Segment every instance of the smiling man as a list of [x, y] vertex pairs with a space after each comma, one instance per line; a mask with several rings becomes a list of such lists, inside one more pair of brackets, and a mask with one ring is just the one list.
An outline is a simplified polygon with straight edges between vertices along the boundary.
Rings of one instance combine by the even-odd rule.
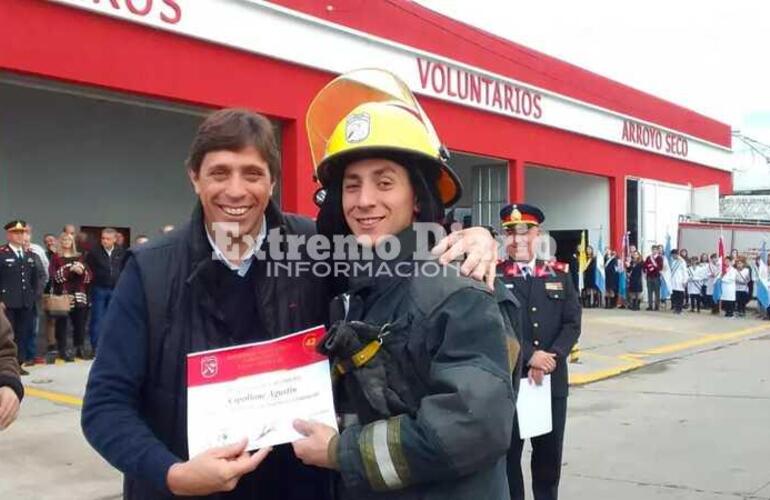
[[[83, 432], [94, 448], [125, 475], [124, 498], [150, 500], [176, 495], [234, 499], [326, 500], [328, 472], [301, 464], [287, 445], [249, 455], [244, 441], [189, 457], [187, 446], [186, 357], [188, 353], [272, 339], [326, 322], [330, 296], [327, 279], [308, 273], [297, 276], [265, 272], [273, 261], [268, 251], [265, 259], [258, 258], [257, 251], [267, 246], [266, 234], [276, 232], [283, 238], [315, 235], [315, 223], [306, 217], [282, 213], [271, 198], [279, 171], [280, 157], [271, 123], [260, 115], [244, 110], [226, 109], [211, 114], [201, 125], [193, 141], [187, 164], [188, 175], [199, 201], [189, 222], [168, 234], [128, 251], [125, 266], [105, 317], [98, 354], [89, 376], [82, 416]], [[494, 251], [489, 255], [477, 252], [468, 257], [474, 261], [492, 262]], [[222, 230], [227, 232], [228, 247], [219, 246]]]

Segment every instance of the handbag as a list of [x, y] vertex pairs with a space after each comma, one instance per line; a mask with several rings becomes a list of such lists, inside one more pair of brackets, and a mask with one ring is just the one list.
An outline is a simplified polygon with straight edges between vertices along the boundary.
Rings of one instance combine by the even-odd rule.
[[46, 294], [43, 299], [43, 307], [47, 314], [52, 317], [63, 317], [68, 316], [74, 305], [74, 296], [67, 294], [62, 295]]

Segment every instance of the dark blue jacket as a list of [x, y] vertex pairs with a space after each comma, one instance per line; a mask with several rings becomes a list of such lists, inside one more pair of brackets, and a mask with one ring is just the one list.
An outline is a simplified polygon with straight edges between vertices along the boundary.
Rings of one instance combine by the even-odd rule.
[[[216, 308], [211, 294], [212, 276], [219, 263], [212, 259], [212, 250], [205, 233], [201, 208], [197, 207], [189, 224], [158, 240], [131, 251], [104, 320], [103, 337], [89, 377], [82, 415], [83, 431], [90, 444], [109, 462], [124, 473], [124, 498], [147, 500], [171, 497], [166, 485], [166, 474], [172, 464], [188, 459], [186, 431], [186, 355], [191, 352], [232, 345], [234, 341], [228, 337], [222, 312]], [[273, 338], [324, 323], [328, 312], [329, 297], [324, 281], [305, 272], [301, 277], [287, 277], [284, 273], [267, 276], [263, 268], [256, 282], [260, 326], [253, 340]], [[207, 497], [221, 499], [246, 498], [300, 500], [323, 500], [327, 498], [328, 472], [304, 466], [295, 458], [289, 446], [276, 448], [256, 471], [243, 477], [234, 492]], [[281, 214], [272, 203], [266, 212], [268, 230], [277, 228], [284, 234], [313, 234], [314, 222], [302, 217]], [[251, 266], [265, 266], [265, 261], [254, 261]]]

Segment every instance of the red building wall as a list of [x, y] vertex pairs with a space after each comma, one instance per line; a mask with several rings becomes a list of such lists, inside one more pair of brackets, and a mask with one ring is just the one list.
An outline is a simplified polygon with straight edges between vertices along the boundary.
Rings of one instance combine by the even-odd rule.
[[[0, 4], [0, 69], [164, 99], [213, 107], [246, 106], [283, 121], [283, 203], [286, 210], [313, 214], [312, 195], [317, 186], [312, 182], [312, 168], [305, 135], [304, 114], [313, 96], [333, 75], [181, 36], [43, 1], [4, 0]], [[511, 198], [520, 198], [525, 191], [523, 171], [525, 162], [607, 177], [610, 181], [611, 238], [614, 242], [625, 229], [625, 176], [635, 176], [697, 186], [719, 184], [722, 195], [732, 191], [730, 173], [538, 125], [472, 109], [425, 97], [422, 101], [445, 143], [452, 149], [510, 160]], [[694, 120], [686, 130], [721, 140], [723, 126], [709, 119], [696, 120], [678, 107], [658, 116], [642, 116], [650, 121], [673, 127], [678, 120]], [[433, 42], [414, 35], [422, 42], [430, 49]]]

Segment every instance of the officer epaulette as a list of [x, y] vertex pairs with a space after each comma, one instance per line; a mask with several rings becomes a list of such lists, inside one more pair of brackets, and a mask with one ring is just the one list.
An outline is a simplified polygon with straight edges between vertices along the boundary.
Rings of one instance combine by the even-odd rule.
[[554, 269], [561, 272], [568, 273], [569, 271], [569, 264], [567, 263], [555, 261], [551, 263], [551, 264]]

